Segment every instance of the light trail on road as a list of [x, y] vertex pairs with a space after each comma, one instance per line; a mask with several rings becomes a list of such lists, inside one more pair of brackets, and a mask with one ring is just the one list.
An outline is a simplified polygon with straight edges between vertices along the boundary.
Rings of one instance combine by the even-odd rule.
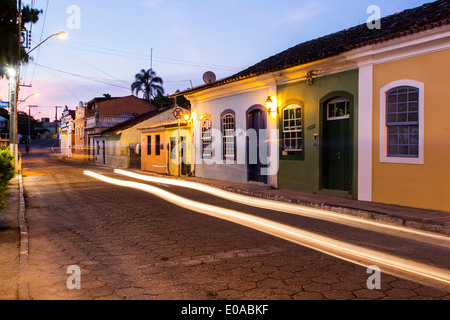
[[318, 209], [266, 199], [262, 199], [250, 196], [243, 195], [213, 187], [204, 184], [187, 181], [177, 180], [144, 175], [115, 168], [114, 173], [149, 182], [171, 185], [197, 190], [228, 200], [238, 203], [251, 206], [303, 216], [311, 218], [324, 220], [355, 227], [362, 228], [369, 228], [376, 231], [381, 229], [384, 230], [388, 229], [393, 231], [412, 234], [421, 237], [414, 240], [425, 241], [429, 243], [430, 238], [437, 240], [434, 244], [445, 246], [450, 248], [450, 237], [443, 235], [419, 230], [415, 229], [397, 226], [348, 215], [336, 213], [329, 211]]
[[[450, 287], [450, 274], [448, 270], [433, 267], [373, 250], [350, 244], [287, 225], [241, 212], [235, 210], [227, 209], [187, 199], [167, 191], [147, 184], [111, 178], [106, 176], [89, 171], [84, 171], [84, 174], [92, 178], [111, 184], [143, 191], [153, 195], [182, 208], [222, 219], [263, 232], [332, 256], [352, 263], [366, 267], [376, 265], [386, 273], [405, 278], [413, 277], [411, 280], [421, 282], [425, 279], [441, 286]], [[419, 276], [419, 280], [415, 278]]]

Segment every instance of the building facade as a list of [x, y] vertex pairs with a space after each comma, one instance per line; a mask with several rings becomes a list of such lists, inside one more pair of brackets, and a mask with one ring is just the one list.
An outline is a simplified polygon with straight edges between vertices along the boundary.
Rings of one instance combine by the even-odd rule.
[[271, 171], [271, 167], [276, 168], [278, 159], [277, 138], [271, 137], [271, 133], [276, 133], [276, 120], [269, 115], [266, 105], [267, 98], [276, 92], [273, 79], [260, 79], [256, 86], [254, 81], [245, 81], [199, 91], [185, 95], [191, 102], [192, 118], [194, 130], [192, 160], [196, 176], [209, 179], [224, 180], [241, 183], [260, 183], [266, 185], [277, 186], [276, 170]]
[[[156, 116], [138, 125], [140, 134], [141, 152], [141, 170], [163, 174], [178, 175], [178, 167], [173, 166], [174, 160], [172, 155], [180, 154], [181, 150], [178, 145], [178, 121], [183, 122], [183, 127], [186, 128], [186, 123], [182, 118], [183, 115], [190, 114], [190, 110], [176, 106], [168, 109]], [[180, 130], [180, 137], [183, 137], [186, 150], [190, 149], [191, 131]], [[186, 153], [182, 157], [184, 158], [189, 157]], [[176, 119], [179, 115], [180, 119]]]
[[[273, 187], [360, 200], [430, 209], [450, 211], [450, 200], [446, 195], [449, 185], [449, 130], [443, 115], [448, 95], [448, 86], [450, 38], [450, 2], [441, 0], [383, 18], [381, 29], [372, 29], [364, 24], [300, 44], [260, 62], [232, 76], [182, 92], [192, 103], [195, 176], [244, 183], [259, 182]], [[258, 136], [262, 129], [275, 129], [277, 135]]]
[[365, 111], [360, 120], [367, 124], [360, 129], [360, 136], [370, 136], [373, 138], [365, 143], [359, 158], [360, 166], [365, 168], [361, 191], [364, 196], [364, 200], [413, 207], [446, 211], [450, 211], [450, 200], [447, 195], [450, 184], [450, 147], [450, 136], [448, 123], [442, 115], [446, 107], [445, 103], [449, 98], [447, 74], [450, 70], [448, 62], [450, 57], [450, 27], [448, 23], [435, 24], [434, 28], [430, 27], [421, 32], [412, 32], [407, 36], [395, 39], [369, 48], [362, 48], [351, 53], [364, 66], [360, 72], [360, 95], [368, 101], [362, 101]]
[[95, 162], [96, 153], [94, 149], [98, 147], [93, 139], [103, 131], [113, 127], [138, 115], [143, 114], [156, 109], [153, 105], [151, 108], [149, 102], [131, 95], [132, 96], [118, 97], [112, 97], [94, 98], [86, 104], [86, 110], [89, 114], [85, 121], [84, 131], [87, 137], [84, 147], [87, 151], [88, 159]]
[[321, 194], [338, 196], [357, 199], [358, 174], [357, 169], [357, 154], [356, 150], [358, 125], [358, 69], [353, 69], [348, 71], [335, 73], [328, 71], [327, 75], [322, 74], [311, 81], [304, 79], [279, 85], [277, 89], [277, 96], [279, 101], [278, 116], [278, 123], [280, 142], [278, 181], [279, 188]]
[[75, 110], [69, 110], [67, 106], [66, 106], [62, 114], [60, 121], [61, 125], [60, 140], [60, 149], [62, 157], [69, 158], [72, 156], [73, 149], [75, 144], [75, 129], [74, 124], [75, 114]]
[[148, 159], [147, 148], [148, 144], [145, 137], [143, 138], [141, 132], [141, 128], [147, 128], [153, 125], [161, 126], [162, 123], [174, 121], [174, 117], [173, 112], [175, 108], [170, 108], [160, 109], [141, 114], [105, 130], [96, 135], [92, 135], [93, 139], [92, 157], [94, 162], [123, 168], [131, 168], [147, 170], [149, 166], [162, 168], [157, 172], [166, 173], [166, 157], [162, 162], [161, 159], [166, 154], [161, 154], [164, 149], [165, 153], [165, 140], [166, 134], [164, 128], [161, 128], [160, 139], [159, 145], [161, 146], [158, 157], [155, 156], [159, 153], [156, 149], [156, 137], [154, 138], [153, 153], [154, 158]]

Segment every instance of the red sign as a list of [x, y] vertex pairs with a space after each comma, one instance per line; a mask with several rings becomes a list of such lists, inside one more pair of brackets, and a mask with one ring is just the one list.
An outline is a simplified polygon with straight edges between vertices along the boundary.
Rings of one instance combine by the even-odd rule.
[[182, 117], [183, 113], [183, 109], [182, 109], [178, 107], [179, 108], [176, 108], [173, 112], [173, 114], [176, 119], [180, 119]]

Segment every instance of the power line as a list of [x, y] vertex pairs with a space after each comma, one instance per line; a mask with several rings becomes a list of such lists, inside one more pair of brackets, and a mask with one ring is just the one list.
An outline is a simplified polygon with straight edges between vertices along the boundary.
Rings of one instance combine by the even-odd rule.
[[[123, 57], [131, 59], [143, 60], [148, 61], [148, 56], [143, 54], [136, 53], [113, 49], [93, 45], [89, 45], [88, 44], [89, 48], [82, 48], [74, 46], [65, 45], [59, 44], [51, 44], [52, 46], [61, 47], [78, 50], [101, 54], [115, 56]], [[231, 67], [227, 66], [211, 64], [202, 63], [184, 60], [162, 57], [153, 56], [151, 61], [158, 61], [164, 63], [172, 64], [189, 66], [194, 67], [209, 68], [213, 68], [225, 70], [230, 71], [238, 71], [243, 69], [241, 68]], [[107, 50], [107, 52], [104, 51], [94, 50], [90, 48], [96, 48], [102, 50]], [[77, 44], [81, 44], [83, 43], [72, 41], [67, 41]]]
[[[47, 0], [46, 3], [46, 8], [45, 8], [43, 24], [41, 29], [41, 33], [39, 42], [42, 41], [44, 30], [46, 22], [47, 15], [49, 3], [49, 0]], [[30, 82], [31, 85], [34, 79], [36, 68], [36, 64], [33, 69], [32, 76]], [[37, 63], [37, 59], [38, 61], [40, 50], [40, 46], [37, 50], [37, 55], [35, 60]], [[30, 88], [28, 92], [30, 92], [31, 89]]]
[[[94, 74], [91, 69], [98, 71], [98, 72], [108, 76], [112, 80], [123, 83], [128, 85], [130, 83], [127, 81], [125, 81], [114, 76], [102, 70], [97, 67], [90, 64], [84, 60], [74, 56], [69, 53], [65, 52], [64, 53], [60, 52], [60, 53], [56, 52], [56, 56], [59, 58], [63, 58], [66, 64], [74, 62], [78, 64], [77, 65], [73, 64], [78, 70], [80, 67], [84, 69], [89, 73]], [[108, 79], [99, 78], [103, 81], [107, 81]]]
[[130, 88], [114, 84], [113, 84], [109, 82], [108, 83], [109, 79], [102, 79], [98, 78], [88, 77], [84, 75], [76, 74], [74, 73], [61, 70], [52, 68], [50, 67], [39, 64], [36, 63], [35, 65], [40, 67], [46, 69], [61, 73], [67, 74], [72, 76], [81, 78], [101, 83], [106, 84], [117, 87], [117, 88], [130, 89]]

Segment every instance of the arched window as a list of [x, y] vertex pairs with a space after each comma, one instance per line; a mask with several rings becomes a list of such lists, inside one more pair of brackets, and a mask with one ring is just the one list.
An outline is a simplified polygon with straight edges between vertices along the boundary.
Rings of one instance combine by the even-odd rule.
[[205, 158], [210, 158], [211, 156], [211, 144], [212, 140], [211, 131], [211, 120], [209, 117], [205, 117], [201, 120], [202, 122], [202, 137], [201, 135], [202, 141], [202, 157]]
[[235, 156], [235, 117], [232, 113], [228, 113], [222, 116], [222, 124], [223, 146], [223, 153], [224, 159], [234, 160]]
[[302, 122], [302, 107], [298, 105], [289, 105], [283, 109], [282, 116], [283, 145], [285, 151], [303, 151], [303, 140], [302, 135], [303, 131]]

